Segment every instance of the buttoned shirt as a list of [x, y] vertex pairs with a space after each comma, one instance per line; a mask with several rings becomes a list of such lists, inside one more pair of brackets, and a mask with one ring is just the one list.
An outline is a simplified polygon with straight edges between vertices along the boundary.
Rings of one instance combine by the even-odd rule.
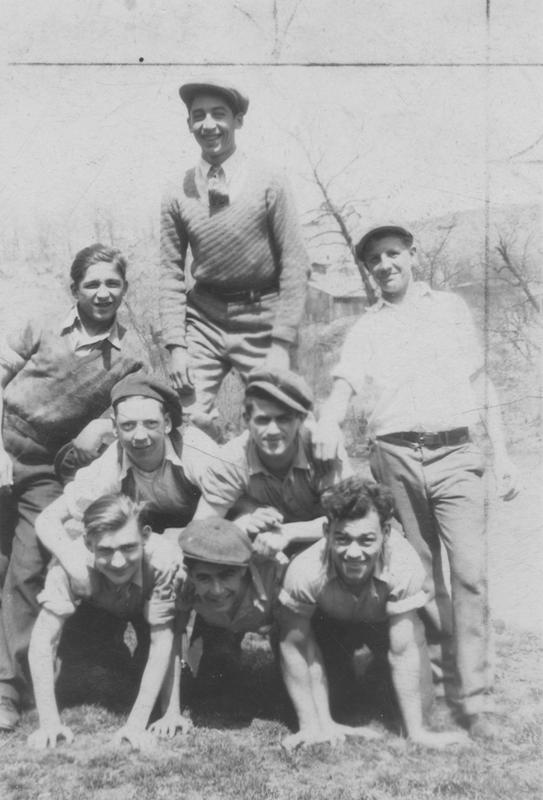
[[[231, 201], [235, 200], [239, 195], [243, 187], [246, 171], [246, 156], [241, 152], [237, 148], [230, 157], [220, 164], [225, 176], [225, 185]], [[208, 174], [212, 165], [201, 157], [196, 167], [195, 180], [199, 195], [203, 202], [208, 202]]]
[[156, 535], [152, 548], [145, 547], [139, 569], [132, 580], [122, 585], [118, 585], [109, 581], [106, 576], [95, 567], [94, 557], [81, 538], [73, 546], [78, 549], [82, 565], [87, 565], [88, 577], [85, 587], [78, 591], [75, 590], [68, 575], [55, 558], [49, 565], [44, 587], [37, 598], [41, 607], [61, 618], [69, 618], [83, 601], [107, 611], [120, 618], [131, 619], [140, 614], [153, 626], [172, 622], [175, 614], [175, 591], [172, 583], [155, 563], [155, 554], [161, 543]]
[[390, 304], [383, 299], [366, 311], [349, 332], [343, 346], [339, 363], [332, 373], [334, 377], [344, 379], [361, 398], [368, 420], [369, 433], [377, 436], [400, 431], [442, 431], [475, 424], [478, 416], [477, 406], [470, 379], [483, 367], [484, 359], [470, 313], [464, 301], [454, 293], [433, 291], [423, 282], [413, 283], [402, 303]]
[[81, 520], [86, 509], [93, 501], [104, 494], [119, 493], [130, 481], [130, 490], [125, 490], [133, 499], [146, 502], [149, 510], [178, 516], [181, 524], [192, 517], [199, 499], [203, 475], [208, 463], [216, 454], [217, 446], [209, 437], [197, 428], [188, 428], [183, 434], [181, 456], [175, 451], [170, 437], [166, 437], [164, 458], [159, 468], [149, 473], [139, 470], [115, 441], [105, 452], [89, 465], [77, 471], [74, 480], [66, 485], [64, 494], [71, 517], [75, 520]]
[[248, 430], [221, 447], [217, 459], [209, 463], [202, 479], [202, 494], [207, 502], [226, 511], [230, 510], [241, 497], [250, 498], [259, 506], [272, 506], [283, 514], [285, 522], [307, 521], [320, 517], [323, 513], [320, 503], [320, 494], [327, 487], [353, 474], [346, 453], [342, 447], [335, 461], [324, 469], [312, 456], [311, 434], [308, 428], [302, 426], [295, 442], [296, 448], [291, 466], [284, 478], [275, 475], [261, 462], [256, 445]]
[[425, 576], [422, 564], [414, 549], [398, 531], [392, 529], [386, 539], [372, 575], [363, 585], [362, 591], [358, 594], [354, 593], [338, 574], [329, 553], [327, 539], [322, 539], [293, 559], [286, 572], [282, 589], [279, 596], [279, 602], [296, 613], [309, 618], [319, 608], [325, 615], [343, 622], [366, 623], [381, 622], [392, 616], [423, 607], [428, 599], [423, 587]]
[[176, 607], [178, 611], [187, 613], [194, 610], [210, 625], [221, 627], [237, 633], [256, 632], [266, 632], [273, 620], [282, 579], [286, 566], [285, 557], [265, 558], [254, 556], [248, 567], [248, 581], [245, 591], [232, 615], [218, 611], [203, 599], [197, 596], [189, 577], [186, 577], [182, 587], [177, 596]]

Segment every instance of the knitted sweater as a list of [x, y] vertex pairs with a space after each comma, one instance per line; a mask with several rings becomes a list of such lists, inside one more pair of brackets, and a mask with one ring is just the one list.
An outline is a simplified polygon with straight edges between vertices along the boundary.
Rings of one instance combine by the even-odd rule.
[[145, 363], [145, 355], [137, 337], [122, 326], [118, 326], [121, 348], [117, 349], [107, 340], [84, 355], [75, 356], [68, 335], [61, 334], [59, 323], [32, 320], [17, 332], [9, 335], [0, 349], [0, 365], [13, 375], [3, 390], [4, 410], [3, 429], [12, 427], [40, 444], [53, 454], [63, 445], [76, 436], [92, 420], [100, 416], [110, 406], [110, 390], [116, 382], [126, 375], [142, 368]]
[[160, 303], [164, 344], [186, 346], [185, 335], [186, 289], [184, 270], [187, 250], [190, 244], [193, 260], [191, 272], [196, 281], [231, 291], [263, 288], [278, 284], [280, 296], [272, 337], [288, 342], [295, 341], [304, 306], [309, 265], [292, 197], [283, 177], [274, 169], [259, 161], [247, 161], [242, 189], [231, 203], [218, 209], [210, 209], [206, 198], [201, 198], [196, 185], [194, 168], [188, 170], [179, 184], [165, 193], [161, 215], [161, 254]]

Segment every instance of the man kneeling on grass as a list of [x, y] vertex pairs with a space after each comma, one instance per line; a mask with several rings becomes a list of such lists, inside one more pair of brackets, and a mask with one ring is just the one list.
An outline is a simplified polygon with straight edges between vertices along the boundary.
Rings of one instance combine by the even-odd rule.
[[[268, 633], [272, 627], [282, 578], [288, 560], [281, 554], [267, 558], [255, 553], [248, 535], [234, 523], [218, 517], [192, 521], [179, 535], [179, 544], [183, 553], [185, 576], [182, 586], [178, 587], [176, 603], [176, 653], [170, 676], [170, 702], [164, 718], [150, 727], [152, 731], [161, 735], [173, 736], [178, 728], [185, 732], [190, 725], [180, 713], [181, 653], [183, 640], [192, 612], [196, 613], [187, 659], [194, 674], [207, 675], [206, 665], [214, 670], [213, 674], [224, 679], [232, 676], [237, 664], [232, 650], [221, 654], [223, 631], [235, 636], [238, 655], [243, 635], [249, 632]], [[196, 654], [200, 650], [200, 661], [196, 664]], [[226, 657], [226, 663], [220, 663], [221, 655]]]
[[[40, 728], [29, 736], [28, 744], [37, 748], [55, 747], [58, 739], [63, 738], [69, 743], [74, 739], [72, 731], [61, 723], [55, 698], [54, 669], [55, 654], [66, 622], [73, 614], [75, 619], [88, 605], [105, 613], [104, 617], [119, 618], [124, 622], [143, 617], [150, 627], [150, 648], [137, 697], [125, 726], [116, 733], [114, 740], [119, 743], [126, 739], [133, 747], [140, 747], [146, 740], [146, 726], [168, 669], [173, 639], [173, 623], [175, 611], [175, 592], [169, 576], [155, 566], [156, 546], [160, 549], [161, 541], [154, 542], [152, 554], [146, 548], [146, 541], [151, 534], [150, 527], [141, 525], [142, 506], [122, 495], [105, 495], [88, 506], [83, 518], [85, 537], [77, 541], [80, 551], [81, 564], [87, 566], [88, 574], [87, 586], [75, 591], [70, 578], [58, 562], [51, 562], [43, 590], [38, 597], [41, 609], [33, 630], [29, 653], [29, 660], [40, 724]], [[92, 660], [92, 644], [84, 633], [86, 663]], [[100, 642], [96, 641], [95, 657], [101, 659]]]
[[430, 669], [422, 626], [415, 612], [427, 602], [423, 590], [424, 574], [421, 562], [411, 546], [390, 524], [393, 509], [391, 493], [385, 487], [359, 477], [350, 477], [324, 492], [322, 505], [327, 518], [324, 528], [325, 537], [294, 559], [287, 569], [279, 599], [280, 649], [284, 680], [298, 716], [300, 731], [284, 739], [284, 747], [291, 748], [324, 741], [334, 742], [344, 738], [347, 729], [333, 721], [330, 710], [328, 679], [332, 690], [334, 673], [338, 675], [338, 664], [366, 644], [385, 671], [389, 669], [404, 726], [409, 740], [428, 747], [439, 748], [464, 740], [464, 733], [430, 731], [423, 726], [423, 688], [430, 685]]

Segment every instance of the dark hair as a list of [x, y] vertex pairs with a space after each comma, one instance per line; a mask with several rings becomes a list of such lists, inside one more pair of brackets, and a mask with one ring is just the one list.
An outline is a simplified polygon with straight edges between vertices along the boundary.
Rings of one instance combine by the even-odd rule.
[[272, 402], [274, 403], [287, 412], [304, 419], [305, 415], [297, 411], [285, 403], [284, 403], [260, 387], [249, 387], [245, 393], [243, 404], [244, 415], [248, 418], [251, 418], [254, 407], [254, 399], [261, 399]]
[[328, 520], [333, 521], [359, 519], [365, 517], [373, 508], [377, 513], [382, 525], [390, 520], [394, 510], [392, 494], [388, 488], [369, 479], [365, 479], [360, 476], [351, 476], [324, 491], [321, 497], [321, 505]]
[[127, 262], [119, 250], [104, 245], [100, 243], [96, 243], [83, 249], [77, 253], [70, 269], [70, 279], [77, 288], [84, 278], [89, 267], [100, 262], [109, 262], [119, 274], [123, 281], [126, 281]]
[[110, 533], [118, 530], [126, 525], [131, 519], [135, 519], [141, 532], [143, 528], [142, 516], [144, 508], [144, 504], [134, 502], [131, 498], [121, 494], [106, 494], [94, 501], [85, 511], [83, 517], [83, 522], [87, 539], [93, 540], [105, 533]]

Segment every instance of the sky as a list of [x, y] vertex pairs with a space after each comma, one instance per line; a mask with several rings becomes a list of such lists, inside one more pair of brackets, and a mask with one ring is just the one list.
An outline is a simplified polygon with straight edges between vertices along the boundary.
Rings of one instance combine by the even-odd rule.
[[418, 0], [370, 3], [366, 0], [278, 0], [278, 17], [274, 24], [271, 0], [209, 0], [205, 3], [174, 0], [91, 0], [87, 3], [42, 0], [32, 7], [4, 0], [5, 63], [0, 78], [3, 101], [0, 152], [5, 170], [0, 192], [0, 208], [7, 231], [15, 227], [24, 235], [39, 223], [69, 237], [75, 249], [92, 234], [97, 209], [124, 219], [127, 232], [136, 220], [157, 219], [162, 185], [196, 160], [197, 149], [186, 128], [186, 112], [176, 92], [180, 84], [195, 77], [213, 76], [237, 82], [250, 95], [250, 109], [238, 138], [240, 148], [283, 166], [292, 180], [299, 210], [306, 216], [322, 199], [310, 177], [309, 159], [318, 160], [323, 178], [337, 177], [330, 187], [335, 200], [355, 199], [363, 211], [352, 232], [355, 236], [372, 223], [386, 219], [414, 220], [482, 206], [487, 196], [495, 204], [540, 203], [543, 155], [541, 111], [543, 104], [543, 10], [536, 0], [491, 0], [488, 23], [485, 0]]

